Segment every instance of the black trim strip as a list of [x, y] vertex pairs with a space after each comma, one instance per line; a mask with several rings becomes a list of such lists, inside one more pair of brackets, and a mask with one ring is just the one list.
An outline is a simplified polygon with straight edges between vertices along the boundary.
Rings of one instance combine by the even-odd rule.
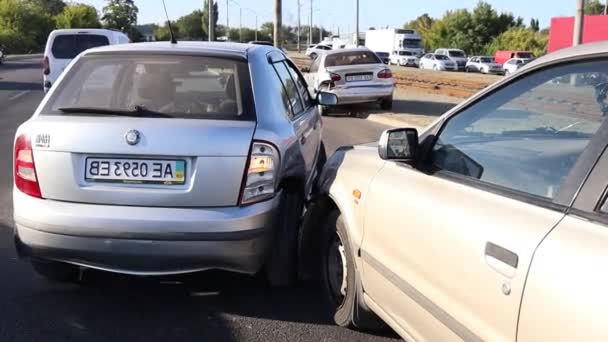
[[485, 249], [485, 255], [496, 259], [514, 268], [518, 268], [518, 255], [511, 251], [493, 243], [487, 241]]
[[464, 341], [480, 342], [484, 341], [478, 336], [440, 307], [425, 296], [406, 281], [390, 270], [364, 250], [362, 252], [362, 259], [404, 293], [443, 324]]

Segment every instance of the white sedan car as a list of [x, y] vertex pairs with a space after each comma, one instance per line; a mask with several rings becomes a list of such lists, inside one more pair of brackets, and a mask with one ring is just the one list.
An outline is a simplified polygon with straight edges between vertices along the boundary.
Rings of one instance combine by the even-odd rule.
[[406, 66], [418, 67], [420, 61], [416, 54], [410, 51], [406, 50], [400, 50], [392, 52], [389, 58], [389, 64], [393, 65]]
[[501, 65], [496, 63], [495, 62], [493, 57], [481, 56], [473, 56], [467, 63], [465, 69], [466, 72], [480, 72], [486, 74], [500, 74], [505, 73]]
[[324, 52], [332, 50], [332, 47], [328, 45], [324, 44], [318, 44], [307, 48], [306, 55], [312, 59], [315, 59]]
[[431, 69], [437, 71], [458, 71], [458, 67], [456, 63], [448, 58], [447, 56], [434, 54], [425, 54], [420, 60], [419, 65], [419, 69]]
[[[383, 110], [392, 110], [394, 82], [391, 70], [382, 62], [376, 54], [367, 48], [350, 48], [329, 51], [319, 56], [311, 65], [306, 77], [308, 85], [314, 88], [316, 92], [327, 92], [335, 94], [338, 99], [337, 105], [367, 103], [378, 103]], [[321, 114], [327, 113], [327, 107], [321, 106]]]
[[509, 75], [512, 74], [521, 68], [525, 65], [532, 61], [532, 59], [517, 58], [513, 58], [504, 63], [503, 68], [505, 75]]

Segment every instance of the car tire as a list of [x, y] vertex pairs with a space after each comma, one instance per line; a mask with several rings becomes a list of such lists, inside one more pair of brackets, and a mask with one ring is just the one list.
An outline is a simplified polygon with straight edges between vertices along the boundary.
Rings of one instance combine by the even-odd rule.
[[506, 75], [504, 76], [509, 76], [511, 74], [510, 70], [506, 69], [508, 70], [505, 70], [504, 74]]
[[318, 56], [316, 52], [315, 54], [314, 52], [310, 54], [310, 58], [313, 60], [315, 60], [317, 57]]
[[73, 265], [54, 261], [39, 259], [31, 259], [30, 262], [35, 272], [39, 275], [51, 281], [58, 282], [72, 282], [77, 280], [80, 271], [78, 266]]
[[471, 71], [472, 70], [468, 67], [466, 67], [465, 70], [466, 73], [470, 73]]
[[302, 194], [294, 189], [287, 188], [282, 190], [279, 207], [277, 211], [278, 215], [275, 222], [274, 236], [271, 253], [267, 262], [265, 269], [266, 280], [271, 287], [289, 287], [295, 284], [298, 274], [297, 251], [299, 230], [301, 218], [304, 207], [304, 199]]
[[323, 105], [319, 105], [318, 108], [319, 112], [321, 116], [327, 116], [328, 112], [328, 107]]
[[391, 96], [384, 98], [381, 100], [380, 105], [381, 109], [384, 110], [388, 111], [392, 110], [393, 106], [393, 97], [391, 94]]
[[335, 324], [344, 327], [375, 331], [386, 329], [386, 325], [362, 302], [362, 288], [359, 275], [354, 262], [354, 254], [350, 246], [347, 230], [339, 210], [332, 210], [328, 215], [321, 233], [320, 249], [321, 253], [321, 285], [327, 309]]
[[433, 70], [436, 71], [440, 71], [437, 65], [433, 65]]

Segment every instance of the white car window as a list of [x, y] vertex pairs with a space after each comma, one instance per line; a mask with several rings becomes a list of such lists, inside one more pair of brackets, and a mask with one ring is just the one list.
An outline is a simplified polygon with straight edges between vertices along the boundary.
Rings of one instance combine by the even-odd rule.
[[[432, 164], [438, 169], [447, 171], [513, 190], [551, 199], [556, 196], [562, 183], [593, 136], [599, 129], [608, 108], [598, 104], [596, 86], [608, 87], [608, 61], [595, 61], [560, 66], [545, 70], [519, 80], [492, 94], [450, 119], [440, 133], [433, 151]], [[587, 81], [573, 86], [570, 81], [571, 76]]]

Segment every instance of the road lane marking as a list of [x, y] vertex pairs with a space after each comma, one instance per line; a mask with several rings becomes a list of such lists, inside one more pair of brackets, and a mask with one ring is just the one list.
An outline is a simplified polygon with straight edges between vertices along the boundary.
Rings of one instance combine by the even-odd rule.
[[14, 100], [30, 92], [30, 90], [26, 90], [24, 91], [23, 91], [19, 93], [8, 98], [9, 102], [10, 101]]

